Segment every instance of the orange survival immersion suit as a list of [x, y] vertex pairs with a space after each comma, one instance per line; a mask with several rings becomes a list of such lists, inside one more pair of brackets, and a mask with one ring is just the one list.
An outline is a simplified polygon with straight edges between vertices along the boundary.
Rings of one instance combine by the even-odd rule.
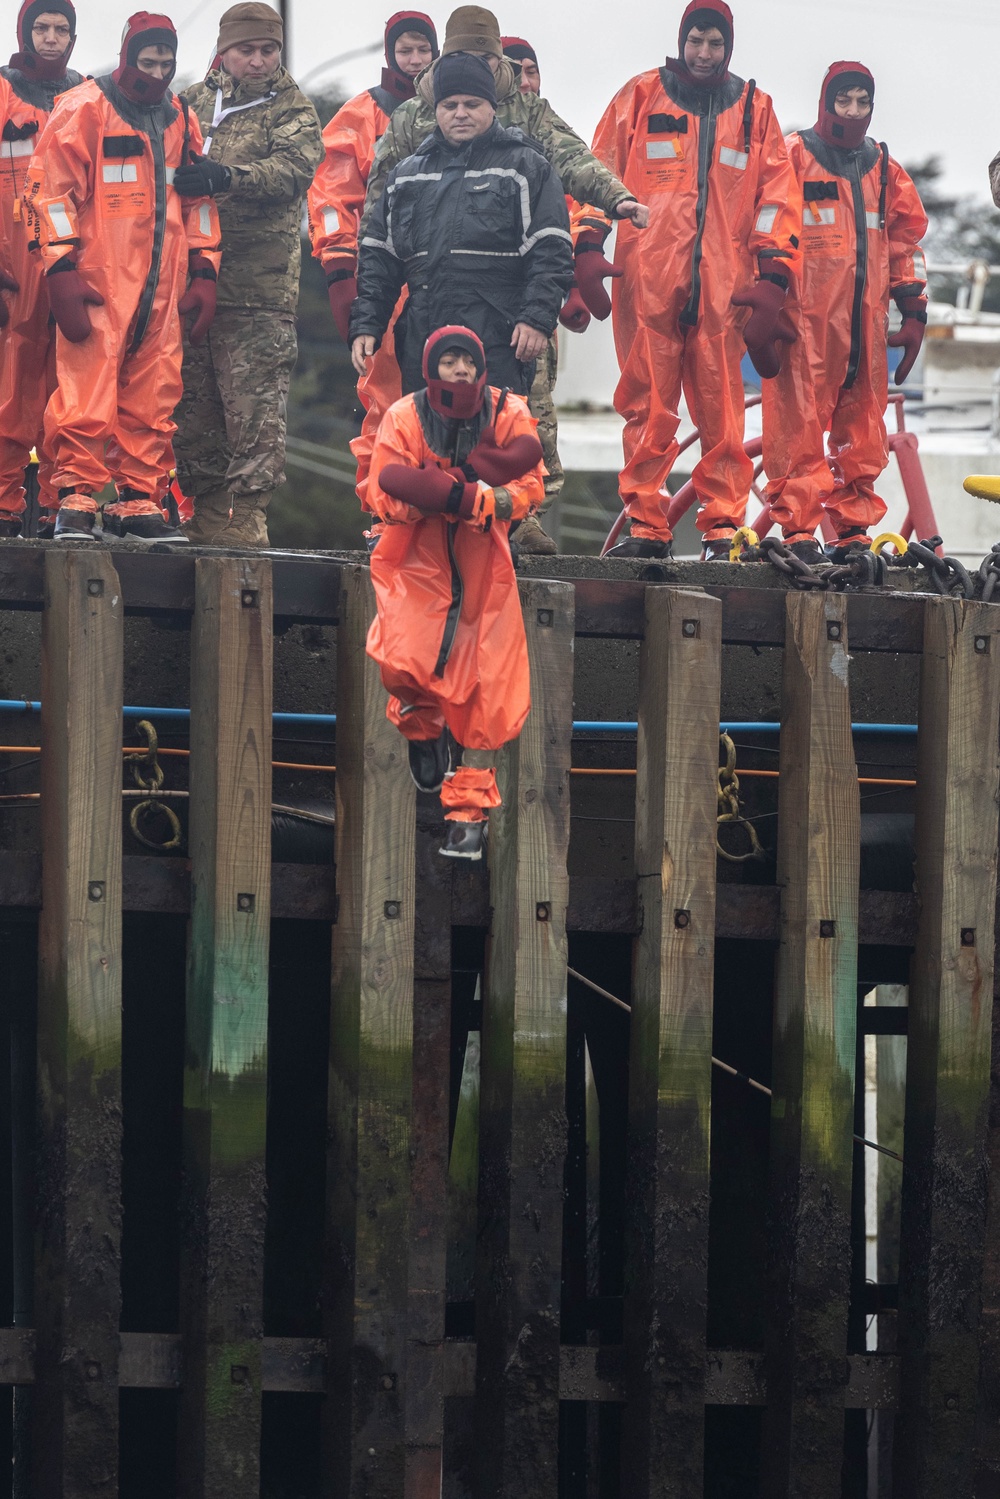
[[203, 147], [198, 121], [170, 92], [166, 80], [154, 80], [134, 67], [135, 42], [174, 33], [169, 19], [142, 14], [130, 21], [116, 74], [87, 82], [57, 104], [30, 167], [29, 188], [48, 278], [62, 273], [58, 264], [66, 259], [103, 302], [89, 309], [90, 333], [76, 343], [58, 331], [56, 342], [58, 384], [45, 412], [45, 436], [54, 460], [53, 483], [71, 509], [93, 512], [92, 494], [113, 477], [119, 489], [144, 497], [118, 507], [125, 515], [130, 504], [155, 511], [152, 498], [172, 464], [173, 411], [181, 395], [181, 328], [178, 304], [185, 291], [190, 257], [192, 274], [214, 278], [219, 264], [220, 227], [215, 206], [211, 199], [181, 200], [172, 187], [174, 170]]
[[[25, 506], [23, 486], [25, 468], [32, 448], [36, 448], [41, 509], [53, 510], [57, 502], [50, 483], [51, 463], [42, 435], [43, 413], [55, 383], [55, 342], [34, 226], [30, 222], [23, 194], [30, 159], [57, 97], [82, 82], [80, 74], [66, 68], [75, 43], [76, 15], [70, 0], [23, 0], [17, 23], [18, 52], [0, 72], [0, 240], [4, 267], [20, 289], [6, 298], [10, 319], [0, 333], [0, 523], [16, 531]], [[56, 62], [36, 54], [30, 29], [37, 14], [60, 14], [66, 17], [71, 34], [68, 48]]]
[[[887, 400], [887, 339], [889, 299], [894, 298], [919, 340], [925, 315], [926, 268], [919, 243], [929, 223], [913, 181], [882, 145], [864, 136], [871, 114], [860, 120], [839, 119], [833, 106], [838, 89], [865, 87], [874, 102], [874, 79], [861, 63], [841, 62], [830, 67], [823, 83], [817, 127], [788, 136], [790, 160], [804, 195], [801, 277], [789, 296], [787, 312], [797, 331], [797, 342], [787, 345], [778, 377], [763, 383], [763, 454], [771, 516], [791, 542], [813, 535], [825, 509], [840, 539], [860, 534], [883, 518], [887, 507], [873, 488], [890, 455], [883, 416]], [[824, 434], [829, 432], [829, 448], [824, 453]]]
[[[327, 278], [332, 310], [341, 336], [348, 341], [347, 317], [357, 289], [356, 277], [359, 221], [364, 207], [368, 178], [379, 142], [397, 105], [415, 96], [413, 81], [396, 68], [394, 50], [398, 37], [406, 31], [423, 32], [430, 42], [433, 58], [439, 55], [434, 23], [423, 13], [402, 10], [391, 17], [385, 26], [385, 67], [379, 84], [350, 99], [323, 129], [325, 154], [307, 194], [310, 239], [314, 258], [319, 259]], [[393, 340], [394, 316], [365, 374], [358, 381], [358, 395], [365, 414], [360, 436], [351, 445], [358, 463], [357, 492], [364, 507], [371, 448], [381, 417], [403, 393]], [[405, 301], [404, 293], [396, 310], [397, 315]]]
[[[677, 456], [678, 407], [682, 389], [701, 438], [701, 457], [691, 476], [700, 505], [697, 523], [708, 541], [742, 525], [753, 467], [743, 450], [744, 398], [741, 365], [748, 314], [731, 306], [731, 297], [753, 283], [755, 274], [785, 286], [797, 267], [802, 200], [769, 96], [727, 70], [732, 48], [732, 15], [722, 0], [694, 0], [683, 13], [678, 58], [633, 78], [615, 95], [598, 126], [592, 150], [650, 209], [649, 227], [641, 231], [628, 221], [618, 224], [615, 263], [624, 273], [613, 288], [613, 325], [621, 376], [613, 402], [625, 421], [620, 489], [635, 538], [665, 543], [671, 536], [661, 491]], [[685, 40], [693, 26], [717, 26], [727, 41], [724, 62], [712, 78], [696, 80], [683, 62]]]
[[[485, 353], [477, 336], [465, 328], [443, 328], [430, 336], [424, 358], [429, 388], [403, 397], [386, 412], [374, 441], [367, 504], [384, 525], [370, 562], [378, 612], [368, 636], [367, 651], [380, 664], [383, 683], [391, 694], [386, 715], [409, 740], [434, 740], [446, 725], [473, 763], [465, 763], [442, 785], [441, 798], [448, 820], [482, 822], [489, 808], [500, 805], [491, 754], [518, 735], [530, 709], [528, 657], [520, 603], [508, 538], [509, 522], [523, 519], [543, 498], [543, 468], [533, 420], [523, 399], [485, 385]], [[434, 514], [393, 497], [382, 484], [398, 467], [452, 471], [456, 489], [473, 502], [469, 519], [454, 507]], [[488, 439], [503, 448], [528, 438], [537, 457], [524, 475], [492, 489], [482, 480], [465, 485], [462, 467]], [[478, 386], [453, 388], [436, 379], [437, 355], [461, 340], [460, 346], [476, 350]], [[455, 390], [474, 394], [479, 408], [456, 420], [444, 404]]]

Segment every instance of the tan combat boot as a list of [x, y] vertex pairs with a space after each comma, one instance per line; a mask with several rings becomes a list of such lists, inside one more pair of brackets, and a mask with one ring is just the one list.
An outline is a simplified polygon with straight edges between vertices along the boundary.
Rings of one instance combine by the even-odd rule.
[[221, 538], [229, 525], [230, 517], [231, 497], [227, 491], [221, 490], [194, 501], [194, 516], [181, 525], [182, 532], [191, 544], [205, 546], [220, 546], [224, 544]]
[[555, 555], [558, 550], [555, 540], [547, 534], [534, 514], [529, 514], [518, 526], [511, 536], [511, 540], [522, 555]]
[[269, 492], [250, 495], [232, 495], [232, 518], [219, 544], [227, 547], [249, 549], [265, 549], [271, 547], [266, 524], [266, 508], [272, 496]]

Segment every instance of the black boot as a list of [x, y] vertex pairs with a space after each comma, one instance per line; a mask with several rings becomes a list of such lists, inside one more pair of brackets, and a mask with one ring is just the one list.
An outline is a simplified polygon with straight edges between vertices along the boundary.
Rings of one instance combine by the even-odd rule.
[[826, 562], [828, 558], [815, 537], [809, 537], [786, 543], [790, 552], [800, 560], [811, 566]]
[[866, 551], [870, 549], [871, 541], [866, 529], [859, 527], [852, 530], [839, 537], [836, 542], [828, 544], [825, 549], [826, 558], [840, 564], [848, 561], [850, 557], [860, 551]]
[[49, 540], [53, 538], [58, 515], [58, 511], [52, 510], [40, 510], [36, 530], [36, 538]]
[[432, 794], [439, 791], [451, 767], [450, 745], [448, 732], [445, 728], [435, 740], [410, 740], [408, 744], [408, 757], [411, 776], [418, 790]]
[[486, 831], [488, 824], [484, 821], [473, 823], [451, 820], [446, 823], [446, 841], [439, 851], [442, 856], [478, 861], [482, 858]]
[[703, 547], [702, 560], [708, 562], [729, 562], [732, 542], [732, 537], [723, 536], [703, 541]]
[[604, 554], [605, 558], [651, 559], [663, 560], [673, 558], [672, 540], [664, 541], [631, 536], [610, 549]]
[[[105, 529], [117, 536], [148, 544], [160, 541], [188, 544], [188, 536], [177, 526], [171, 526], [160, 510], [121, 515], [115, 513], [112, 507], [105, 511]], [[125, 486], [118, 490], [118, 501], [123, 502], [149, 500], [150, 496]]]
[[20, 517], [7, 517], [5, 518], [0, 518], [0, 538], [8, 539], [12, 539], [20, 537], [22, 533], [22, 523]]
[[96, 525], [97, 517], [94, 512], [78, 510], [61, 506], [54, 525], [53, 540], [58, 541], [78, 543], [96, 543], [102, 539], [102, 532]]

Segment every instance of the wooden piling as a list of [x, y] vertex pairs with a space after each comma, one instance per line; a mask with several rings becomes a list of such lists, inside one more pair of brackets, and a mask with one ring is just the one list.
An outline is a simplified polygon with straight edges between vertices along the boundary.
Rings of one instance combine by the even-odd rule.
[[118, 1452], [121, 1184], [121, 763], [123, 657], [121, 588], [108, 553], [54, 549], [45, 554], [45, 594], [42, 631], [42, 908], [39, 931], [37, 1184], [35, 1307], [34, 1499], [83, 1499], [118, 1492]]
[[567, 853], [569, 833], [569, 780], [573, 677], [574, 591], [567, 583], [523, 581], [520, 588], [530, 662], [532, 708], [521, 736], [498, 757], [498, 779], [504, 805], [491, 814], [489, 844], [492, 921], [483, 1021], [478, 1244], [476, 1265], [477, 1405], [478, 1499], [553, 1499], [557, 1491], [561, 1241], [566, 1123], [565, 1110]]
[[985, 1245], [985, 1150], [991, 1041], [1000, 765], [1000, 641], [994, 607], [945, 597], [926, 600], [918, 720], [915, 862], [921, 921], [911, 970], [900, 1258], [899, 1350], [901, 1357], [900, 1409], [895, 1426], [893, 1492], [897, 1499], [938, 1499], [972, 1492], [973, 1437], [978, 1366], [982, 1261]]
[[324, 1412], [324, 1493], [339, 1499], [400, 1499], [406, 1479], [406, 1376], [411, 1167], [410, 1163], [414, 978], [415, 790], [408, 769], [406, 741], [384, 716], [387, 696], [376, 664], [365, 653], [365, 640], [376, 606], [367, 568], [343, 570], [338, 637], [336, 823], [337, 914], [333, 942], [327, 1205], [327, 1267], [323, 1314], [330, 1349], [327, 1398]]
[[847, 1318], [850, 1284], [850, 1229], [855, 1058], [860, 805], [852, 741], [848, 681], [847, 601], [842, 596], [825, 593], [788, 593], [783, 674], [777, 880], [781, 890], [781, 937], [776, 970], [769, 1196], [773, 1263], [767, 1341], [768, 1403], [764, 1426], [761, 1493], [764, 1499], [840, 1499], [847, 1366]]
[[182, 1499], [228, 1499], [237, 1492], [253, 1496], [259, 1487], [266, 1129], [272, 722], [272, 566], [266, 558], [201, 557], [196, 562], [191, 651], [190, 851], [192, 874], [191, 923], [187, 994], [183, 1125], [184, 1163], [181, 1309], [185, 1356], [179, 1427], [178, 1470]]
[[721, 636], [720, 601], [694, 591], [648, 587], [640, 664], [635, 849], [641, 932], [635, 941], [630, 1046], [624, 1333], [627, 1400], [622, 1431], [622, 1492], [643, 1499], [702, 1499], [703, 1479], [710, 1121]]

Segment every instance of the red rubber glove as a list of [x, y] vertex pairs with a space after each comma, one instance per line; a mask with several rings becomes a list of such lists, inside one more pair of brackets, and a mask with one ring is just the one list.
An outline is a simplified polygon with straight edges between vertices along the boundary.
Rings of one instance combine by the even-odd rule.
[[[20, 289], [18, 283], [7, 273], [0, 269], [0, 293], [17, 293]], [[3, 296], [0, 294], [0, 328], [7, 326], [9, 319], [9, 310]]]
[[525, 475], [542, 459], [543, 453], [541, 443], [535, 434], [523, 433], [503, 447], [497, 444], [494, 426], [490, 424], [485, 428], [476, 445], [469, 455], [468, 462], [482, 480], [489, 486], [504, 485]]
[[603, 283], [605, 278], [620, 278], [623, 274], [623, 268], [618, 268], [608, 262], [604, 256], [600, 245], [591, 239], [583, 237], [577, 243], [575, 259], [575, 280], [582, 299], [588, 310], [599, 320], [605, 320], [610, 314], [612, 309], [611, 298]]
[[894, 381], [896, 385], [902, 385], [912, 369], [923, 341], [927, 318], [927, 296], [906, 296], [895, 298], [903, 319], [900, 329], [888, 337], [888, 346], [906, 350], [895, 372]]
[[74, 263], [62, 261], [46, 275], [46, 279], [50, 308], [59, 329], [70, 342], [77, 343], [85, 341], [92, 331], [87, 305], [104, 306], [104, 298], [85, 282]]
[[591, 322], [591, 315], [584, 301], [575, 281], [559, 314], [559, 323], [572, 332], [583, 333]]
[[783, 341], [794, 341], [798, 335], [783, 309], [788, 289], [772, 280], [762, 279], [731, 297], [731, 305], [738, 307], [748, 306], [753, 310], [742, 335], [754, 367], [763, 379], [774, 378], [780, 370], [780, 351], [778, 344]]
[[328, 282], [328, 293], [331, 310], [336, 327], [345, 343], [349, 343], [349, 323], [350, 309], [357, 296], [357, 280], [355, 275], [339, 275], [337, 279]]
[[412, 505], [428, 514], [443, 513], [449, 510], [456, 515], [461, 513], [461, 506], [469, 491], [468, 506], [470, 514], [477, 487], [475, 483], [457, 479], [450, 473], [428, 460], [420, 469], [400, 464], [387, 465], [379, 474], [379, 484], [385, 492], [397, 500]]
[[197, 347], [203, 343], [216, 312], [217, 280], [214, 268], [203, 256], [193, 255], [189, 263], [190, 281], [187, 291], [178, 304], [178, 310], [182, 318], [191, 313], [195, 314], [189, 325], [189, 341]]

